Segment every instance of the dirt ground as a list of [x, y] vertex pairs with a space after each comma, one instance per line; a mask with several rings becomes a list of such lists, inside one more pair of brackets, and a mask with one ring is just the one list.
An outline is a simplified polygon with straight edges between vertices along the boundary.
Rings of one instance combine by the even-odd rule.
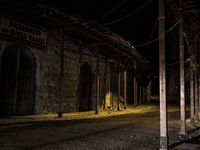
[[[37, 115], [25, 116], [18, 116], [0, 119], [0, 150], [20, 150], [22, 149], [27, 150], [31, 149], [38, 150], [140, 150], [159, 149], [159, 122], [159, 104], [157, 103], [141, 105], [136, 107], [130, 106], [125, 110], [120, 111], [114, 110], [100, 110], [98, 115], [93, 111], [63, 114], [63, 118], [58, 118], [56, 114]], [[200, 131], [198, 127], [191, 127], [189, 117], [190, 113], [188, 106], [186, 110], [187, 126], [187, 130], [188, 132], [186, 136], [179, 136], [180, 126], [180, 114], [179, 105], [168, 105], [168, 122], [169, 144], [169, 149], [200, 149]], [[196, 126], [200, 125], [197, 121]]]

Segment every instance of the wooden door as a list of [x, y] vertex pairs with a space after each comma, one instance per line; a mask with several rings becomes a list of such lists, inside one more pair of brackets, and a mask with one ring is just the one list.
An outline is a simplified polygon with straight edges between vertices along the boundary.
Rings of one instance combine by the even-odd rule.
[[1, 115], [22, 115], [33, 114], [34, 97], [35, 93], [35, 73], [36, 67], [35, 60], [33, 55], [27, 48], [19, 46], [13, 46], [3, 52], [2, 58], [0, 86], [1, 90], [0, 95], [1, 101], [0, 99], [0, 104], [3, 109], [0, 110]]
[[81, 68], [80, 77], [80, 87], [79, 104], [79, 111], [86, 111], [90, 110], [90, 105], [91, 89], [91, 70], [90, 66], [86, 63], [84, 63]]

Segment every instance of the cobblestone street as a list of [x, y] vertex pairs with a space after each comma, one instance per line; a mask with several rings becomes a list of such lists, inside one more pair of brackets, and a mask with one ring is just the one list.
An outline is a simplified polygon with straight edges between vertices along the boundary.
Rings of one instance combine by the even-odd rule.
[[[0, 123], [0, 150], [28, 149], [63, 150], [112, 150], [118, 150], [125, 149], [123, 150], [136, 149], [140, 150], [143, 149], [159, 149], [159, 105], [155, 103], [155, 104], [142, 105], [134, 108], [130, 106], [125, 110], [120, 111], [114, 110], [113, 111], [107, 110], [101, 110], [98, 115], [93, 113], [94, 111], [63, 114], [63, 118], [57, 118], [57, 114], [36, 115], [28, 116], [21, 116], [6, 118], [1, 118]], [[168, 109], [169, 127], [168, 125], [169, 139], [169, 149], [199, 149], [200, 145], [199, 141], [200, 131], [196, 128], [190, 126], [189, 119], [187, 119], [188, 132], [187, 136], [179, 136], [180, 125], [179, 116], [179, 107], [174, 105], [169, 105]], [[189, 116], [188, 108], [186, 112], [188, 118]]]

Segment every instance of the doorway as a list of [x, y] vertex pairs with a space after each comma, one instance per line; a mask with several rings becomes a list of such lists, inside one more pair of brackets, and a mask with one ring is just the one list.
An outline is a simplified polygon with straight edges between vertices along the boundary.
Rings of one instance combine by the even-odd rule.
[[35, 58], [33, 54], [28, 48], [22, 46], [16, 45], [14, 45], [9, 47], [3, 52], [2, 57], [1, 67], [0, 86], [0, 115], [24, 115], [33, 114], [35, 94], [35, 85], [36, 67]]
[[80, 73], [80, 87], [79, 104], [79, 111], [89, 111], [90, 109], [90, 105], [91, 89], [91, 68], [88, 63], [84, 63], [81, 68]]

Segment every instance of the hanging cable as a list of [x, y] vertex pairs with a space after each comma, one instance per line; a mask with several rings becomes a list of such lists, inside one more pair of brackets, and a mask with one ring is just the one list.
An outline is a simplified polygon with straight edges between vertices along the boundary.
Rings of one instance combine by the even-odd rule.
[[117, 6], [108, 13], [103, 16], [100, 18], [95, 21], [98, 22], [106, 17], [111, 14], [116, 10], [128, 0], [125, 0], [123, 1]]
[[152, 1], [150, 0], [148, 0], [143, 3], [145, 4], [142, 4], [139, 8], [127, 15], [123, 17], [121, 17], [121, 18], [111, 22], [100, 24], [105, 26], [117, 23], [123, 20], [136, 13], [144, 7]]
[[158, 38], [157, 38], [153, 40], [144, 44], [138, 45], [133, 47], [142, 47], [150, 44], [158, 40]]
[[[157, 38], [153, 40], [144, 44], [138, 45], [133, 47], [142, 47], [152, 43], [158, 40], [160, 38]], [[178, 22], [177, 22], [165, 33], [167, 34], [168, 33], [175, 27], [180, 23]]]
[[165, 33], [167, 34], [168, 33], [175, 27], [180, 23], [178, 22], [177, 22], [173, 25], [175, 26], [173, 26]]
[[[150, 41], [153, 35], [157, 25], [158, 21], [158, 17], [157, 16], [155, 24], [152, 31], [150, 36], [148, 40], [148, 43]], [[143, 49], [141, 53], [143, 54], [146, 49], [148, 45], [146, 45], [144, 49]]]
[[170, 64], [167, 64], [166, 67], [169, 67], [180, 63], [180, 61], [175, 62]]

